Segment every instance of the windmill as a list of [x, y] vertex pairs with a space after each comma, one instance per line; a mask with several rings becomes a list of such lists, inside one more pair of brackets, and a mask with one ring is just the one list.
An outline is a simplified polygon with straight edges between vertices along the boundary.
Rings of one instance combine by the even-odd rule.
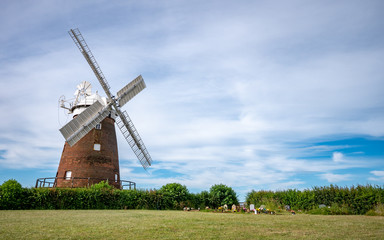
[[61, 107], [65, 108], [74, 115], [74, 118], [60, 129], [60, 131], [66, 140], [56, 177], [56, 187], [83, 187], [91, 183], [95, 183], [103, 180], [107, 180], [120, 189], [120, 176], [117, 149], [117, 143], [114, 123], [116, 123], [122, 134], [134, 152], [144, 169], [146, 169], [151, 166], [152, 160], [141, 138], [126, 111], [120, 108], [146, 87], [145, 83], [141, 75], [140, 75], [117, 92], [117, 97], [111, 94], [110, 87], [95, 58], [89, 48], [82, 35], [78, 29], [72, 29], [68, 32], [78, 48], [85, 58], [105, 92], [106, 98], [101, 97], [97, 94], [91, 94], [91, 84], [85, 81], [78, 85], [75, 94], [75, 100], [67, 106], [63, 102]]

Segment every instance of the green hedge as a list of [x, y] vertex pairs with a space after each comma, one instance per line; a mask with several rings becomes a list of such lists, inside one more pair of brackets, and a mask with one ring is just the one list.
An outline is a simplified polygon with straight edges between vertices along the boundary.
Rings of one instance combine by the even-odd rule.
[[[0, 210], [9, 209], [170, 209], [182, 209], [183, 207], [204, 208], [207, 206], [213, 206], [217, 202], [212, 202], [213, 196], [218, 194], [216, 190], [209, 193], [205, 191], [196, 194], [190, 193], [186, 187], [177, 183], [172, 183], [165, 185], [159, 190], [154, 189], [146, 190], [121, 190], [115, 189], [107, 183], [103, 182], [94, 185], [89, 188], [24, 188], [15, 180], [9, 180], [0, 185]], [[214, 190], [217, 185], [221, 189], [232, 190], [220, 194], [220, 201], [225, 204], [231, 204], [238, 201], [235, 192], [229, 187], [221, 184], [212, 186]]]
[[[349, 187], [341, 187], [333, 185], [322, 187], [315, 187], [301, 191], [300, 190], [292, 189], [281, 191], [254, 191], [254, 190], [247, 194], [246, 199], [248, 205], [252, 203], [256, 206], [265, 205], [274, 205], [279, 208], [284, 209], [284, 205], [288, 205], [293, 209], [307, 211], [311, 213], [322, 214], [365, 214], [376, 207], [376, 206], [384, 204], [384, 190], [382, 186], [375, 186], [369, 185], [363, 186], [361, 185]], [[326, 205], [328, 209], [323, 209], [319, 210], [319, 205], [322, 204]]]

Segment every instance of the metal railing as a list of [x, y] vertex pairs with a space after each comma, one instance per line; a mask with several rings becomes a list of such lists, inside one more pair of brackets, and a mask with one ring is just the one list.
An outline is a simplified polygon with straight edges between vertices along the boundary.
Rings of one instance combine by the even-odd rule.
[[83, 183], [85, 179], [86, 181], [86, 186], [84, 187], [89, 187], [101, 181], [105, 181], [113, 184], [110, 184], [116, 186], [118, 182], [119, 184], [119, 188], [122, 189], [130, 189], [128, 190], [136, 189], [136, 183], [131, 181], [124, 180], [116, 181], [110, 181], [109, 179], [93, 178], [87, 177], [89, 178], [73, 177], [68, 178], [64, 177], [61, 178], [57, 177], [50, 177], [46, 178], [37, 178], [35, 188], [56, 188], [57, 186], [57, 180], [59, 180], [63, 181], [71, 188], [75, 188], [77, 185], [77, 183], [81, 182]]

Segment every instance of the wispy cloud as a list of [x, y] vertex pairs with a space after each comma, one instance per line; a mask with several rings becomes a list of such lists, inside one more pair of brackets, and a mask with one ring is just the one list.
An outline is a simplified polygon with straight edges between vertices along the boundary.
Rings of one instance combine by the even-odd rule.
[[354, 175], [348, 174], [341, 174], [325, 173], [326, 174], [321, 174], [320, 177], [327, 180], [330, 183], [335, 183], [350, 180], [353, 176]]
[[384, 180], [384, 171], [380, 171], [377, 170], [369, 172], [374, 175], [374, 177], [370, 177], [369, 180], [377, 182], [383, 182]]

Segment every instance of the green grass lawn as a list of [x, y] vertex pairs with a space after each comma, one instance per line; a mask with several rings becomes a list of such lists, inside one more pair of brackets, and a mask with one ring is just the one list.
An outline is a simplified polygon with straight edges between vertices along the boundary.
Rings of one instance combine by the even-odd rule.
[[384, 217], [350, 216], [326, 216], [301, 214], [293, 215], [265, 215], [243, 214], [200, 212], [133, 210], [24, 210], [19, 211], [0, 211], [0, 239], [304, 239], [384, 239]]

